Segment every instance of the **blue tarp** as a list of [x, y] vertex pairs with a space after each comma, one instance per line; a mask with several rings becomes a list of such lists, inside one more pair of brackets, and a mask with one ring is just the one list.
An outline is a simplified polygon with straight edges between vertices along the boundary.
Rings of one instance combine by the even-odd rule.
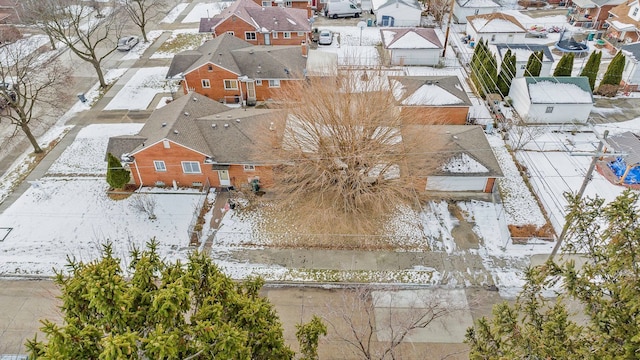
[[[620, 157], [619, 157], [614, 161], [608, 164], [611, 169], [618, 178], [622, 177], [626, 169], [626, 164], [624, 160]], [[640, 167], [636, 166], [630, 170], [625, 179], [624, 184], [640, 184]]]

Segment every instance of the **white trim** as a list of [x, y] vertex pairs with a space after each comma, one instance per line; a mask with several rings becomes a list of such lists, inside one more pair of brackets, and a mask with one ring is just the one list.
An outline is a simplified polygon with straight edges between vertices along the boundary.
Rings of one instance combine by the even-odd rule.
[[[223, 81], [224, 89], [227, 90], [238, 90], [238, 81], [233, 79], [224, 79]], [[227, 83], [228, 81], [230, 86], [231, 85], [235, 84], [235, 87], [229, 87], [228, 88]]]
[[[196, 161], [181, 161], [183, 173], [186, 174], [202, 174], [200, 163]], [[189, 170], [184, 167], [188, 164], [192, 166], [195, 164], [197, 167], [197, 172], [193, 171], [187, 171]]]
[[154, 167], [156, 172], [166, 172], [167, 170], [165, 162], [161, 160], [154, 160]]
[[211, 88], [210, 80], [208, 79], [201, 79], [201, 84], [202, 88]]

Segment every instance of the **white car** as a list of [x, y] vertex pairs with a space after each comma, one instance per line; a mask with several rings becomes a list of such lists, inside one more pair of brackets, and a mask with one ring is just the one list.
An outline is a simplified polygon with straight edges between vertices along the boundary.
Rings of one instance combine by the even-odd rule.
[[117, 50], [122, 51], [127, 51], [131, 50], [134, 46], [138, 44], [139, 40], [139, 36], [127, 36], [119, 39], [118, 43]]
[[322, 30], [319, 32], [318, 43], [318, 44], [323, 45], [331, 45], [333, 38], [333, 33], [329, 30]]

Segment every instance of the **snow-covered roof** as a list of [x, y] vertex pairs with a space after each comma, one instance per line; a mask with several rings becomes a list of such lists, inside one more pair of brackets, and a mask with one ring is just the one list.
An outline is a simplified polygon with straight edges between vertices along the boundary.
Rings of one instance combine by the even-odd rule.
[[629, 24], [625, 23], [615, 20], [609, 20], [609, 22], [616, 30], [621, 31], [632, 31], [636, 28], [634, 24]]
[[524, 27], [514, 16], [503, 13], [496, 12], [496, 13], [468, 16], [467, 19], [468, 23], [475, 29], [476, 33], [524, 33], [527, 31]]
[[516, 61], [527, 61], [532, 53], [538, 51], [543, 51], [543, 62], [553, 62], [554, 60], [553, 56], [548, 46], [544, 45], [530, 44], [496, 44], [494, 45], [498, 52], [499, 58], [502, 59], [507, 51], [511, 49], [511, 53], [516, 55]]
[[453, 173], [488, 173], [489, 171], [486, 167], [470, 156], [466, 153], [461, 153], [463, 154], [458, 154], [450, 158], [447, 163], [442, 166], [442, 171]]
[[388, 29], [381, 29], [381, 36], [384, 47], [388, 49], [442, 49], [443, 47], [434, 29], [428, 28], [410, 28], [396, 29], [390, 28]]
[[457, 76], [433, 76], [429, 77], [425, 76], [403, 76], [401, 77], [390, 77], [389, 79], [395, 99], [405, 106], [471, 106], [471, 102], [465, 92]]
[[637, 62], [640, 58], [640, 42], [634, 42], [636, 43], [632, 43], [622, 46], [621, 49], [626, 57], [633, 60]]
[[378, 9], [390, 6], [400, 5], [404, 5], [403, 7], [413, 8], [422, 12], [422, 8], [418, 0], [372, 0], [372, 7], [374, 11], [378, 10]]
[[593, 99], [591, 89], [587, 77], [525, 77], [528, 88], [531, 103], [544, 104], [593, 104]]
[[461, 7], [466, 8], [499, 8], [500, 6], [499, 4], [492, 0], [457, 0], [457, 4]]
[[627, 165], [632, 166], [640, 164], [640, 137], [636, 134], [630, 131], [628, 131], [623, 133], [611, 136], [606, 140], [609, 147], [613, 150], [617, 152], [621, 152], [627, 154], [623, 156], [623, 157]]

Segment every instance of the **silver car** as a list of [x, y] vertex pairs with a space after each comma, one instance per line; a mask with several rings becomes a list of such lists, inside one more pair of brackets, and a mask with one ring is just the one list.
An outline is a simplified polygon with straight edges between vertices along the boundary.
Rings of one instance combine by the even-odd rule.
[[323, 45], [331, 45], [333, 38], [333, 33], [329, 30], [321, 30], [319, 34], [318, 40], [318, 44]]
[[134, 46], [138, 44], [139, 40], [139, 36], [127, 36], [119, 39], [118, 43], [117, 50], [122, 51], [127, 51], [131, 50]]

